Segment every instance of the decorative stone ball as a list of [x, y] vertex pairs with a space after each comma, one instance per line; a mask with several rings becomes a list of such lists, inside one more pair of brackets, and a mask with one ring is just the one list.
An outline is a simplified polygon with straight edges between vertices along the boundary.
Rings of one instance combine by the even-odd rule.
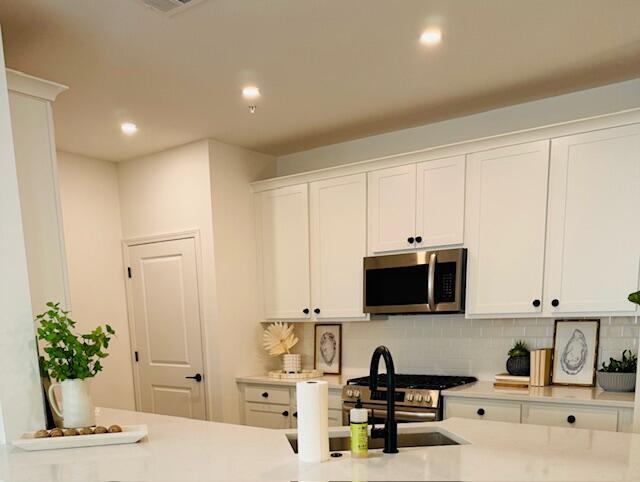
[[78, 431], [74, 428], [63, 429], [63, 435], [66, 436], [75, 436], [79, 435]]
[[122, 428], [118, 425], [111, 425], [108, 430], [110, 434], [111, 433], [117, 433], [122, 432]]
[[55, 428], [50, 431], [50, 436], [53, 437], [60, 437], [64, 435], [63, 430], [59, 428]]
[[96, 426], [94, 430], [94, 433], [97, 434], [103, 434], [108, 432], [107, 428], [103, 426]]
[[90, 435], [94, 433], [92, 428], [90, 427], [86, 427], [78, 429], [79, 434], [82, 435]]
[[49, 431], [45, 430], [46, 429], [42, 429], [35, 432], [34, 437], [37, 438], [46, 438], [50, 436]]

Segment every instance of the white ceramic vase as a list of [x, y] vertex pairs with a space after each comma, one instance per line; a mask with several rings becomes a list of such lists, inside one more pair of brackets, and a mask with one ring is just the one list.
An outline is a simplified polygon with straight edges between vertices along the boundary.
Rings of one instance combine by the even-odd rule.
[[288, 373], [297, 373], [301, 372], [301, 354], [283, 354], [283, 372]]
[[[63, 424], [64, 428], [74, 428], [87, 427], [95, 425], [95, 411], [89, 390], [89, 381], [78, 379], [68, 379], [58, 383], [52, 384], [49, 388], [48, 393], [52, 408], [57, 415], [63, 419]], [[53, 390], [55, 386], [60, 386], [62, 397], [62, 410], [55, 397]]]

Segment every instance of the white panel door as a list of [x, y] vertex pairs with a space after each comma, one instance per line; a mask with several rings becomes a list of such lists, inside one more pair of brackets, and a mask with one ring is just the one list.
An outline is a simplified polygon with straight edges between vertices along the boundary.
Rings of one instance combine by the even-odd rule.
[[549, 141], [541, 141], [470, 154], [467, 160], [467, 204], [465, 235], [465, 244], [468, 249], [467, 316], [491, 314], [528, 314], [540, 312], [542, 299], [549, 150]]
[[310, 307], [308, 189], [307, 183], [268, 191], [257, 194], [257, 227], [260, 265], [262, 272], [262, 287], [264, 296], [265, 319], [303, 319], [309, 317]]
[[429, 161], [417, 164], [416, 244], [420, 247], [426, 247], [443, 246], [463, 243], [465, 187], [465, 156], [459, 156], [439, 160]]
[[416, 164], [408, 165], [368, 172], [368, 198], [369, 252], [374, 253], [414, 248], [416, 208]]
[[182, 239], [130, 246], [128, 251], [131, 270], [129, 289], [132, 320], [135, 336], [135, 349], [138, 353], [137, 376], [140, 409], [147, 412], [201, 419], [205, 419], [205, 387], [203, 381], [196, 378], [204, 376], [196, 250], [194, 238]]
[[312, 306], [315, 319], [334, 318], [364, 317], [363, 310], [363, 259], [366, 255], [366, 173], [314, 182], [310, 184], [310, 225]]
[[550, 313], [584, 313], [588, 312], [627, 313], [637, 312], [637, 306], [627, 301], [627, 294], [638, 290], [640, 266], [640, 218], [637, 211], [640, 206], [640, 125], [636, 124], [561, 138], [552, 140], [549, 202], [545, 310]]

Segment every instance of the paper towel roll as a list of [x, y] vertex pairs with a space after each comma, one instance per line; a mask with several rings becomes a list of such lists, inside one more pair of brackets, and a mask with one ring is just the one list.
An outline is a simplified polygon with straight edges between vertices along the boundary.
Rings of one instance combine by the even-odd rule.
[[317, 463], [328, 460], [329, 456], [328, 417], [328, 383], [324, 381], [305, 381], [296, 383], [298, 422], [298, 452], [299, 460], [303, 462]]

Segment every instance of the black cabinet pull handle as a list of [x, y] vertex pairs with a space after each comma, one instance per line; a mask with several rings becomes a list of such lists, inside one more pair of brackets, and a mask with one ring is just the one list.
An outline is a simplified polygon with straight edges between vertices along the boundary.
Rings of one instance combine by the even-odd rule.
[[413, 244], [415, 240], [414, 237], [409, 237], [407, 240], [407, 241], [409, 244]]
[[314, 313], [317, 314], [319, 314], [321, 310], [319, 308], [315, 308], [317, 309], [314, 309]]
[[576, 422], [576, 417], [573, 415], [571, 415], [567, 417], [567, 422], [570, 424], [572, 424]]
[[477, 411], [477, 415], [482, 416], [486, 415], [485, 414], [485, 410], [483, 408], [479, 408]]
[[551, 303], [553, 307], [555, 307], [559, 306], [559, 300], [557, 299], [553, 299]]
[[201, 382], [203, 378], [201, 374], [197, 373], [196, 375], [192, 376], [186, 376], [185, 379], [193, 379], [197, 381], [197, 382]]
[[269, 396], [268, 392], [264, 392], [260, 395], [264, 398], [268, 398]]
[[289, 415], [289, 412], [285, 410], [285, 411], [282, 412], [282, 415], [286, 417]]
[[298, 412], [297, 411], [293, 413], [293, 417], [297, 418], [298, 416]]
[[303, 313], [305, 314], [309, 314], [309, 312], [310, 312], [308, 308], [304, 308], [306, 309], [303, 309]]
[[417, 236], [415, 239], [416, 244], [417, 243], [421, 243], [422, 242], [422, 238], [421, 236]]
[[539, 307], [541, 303], [542, 302], [538, 299], [534, 299], [536, 300], [533, 300], [532, 305], [535, 307]]

